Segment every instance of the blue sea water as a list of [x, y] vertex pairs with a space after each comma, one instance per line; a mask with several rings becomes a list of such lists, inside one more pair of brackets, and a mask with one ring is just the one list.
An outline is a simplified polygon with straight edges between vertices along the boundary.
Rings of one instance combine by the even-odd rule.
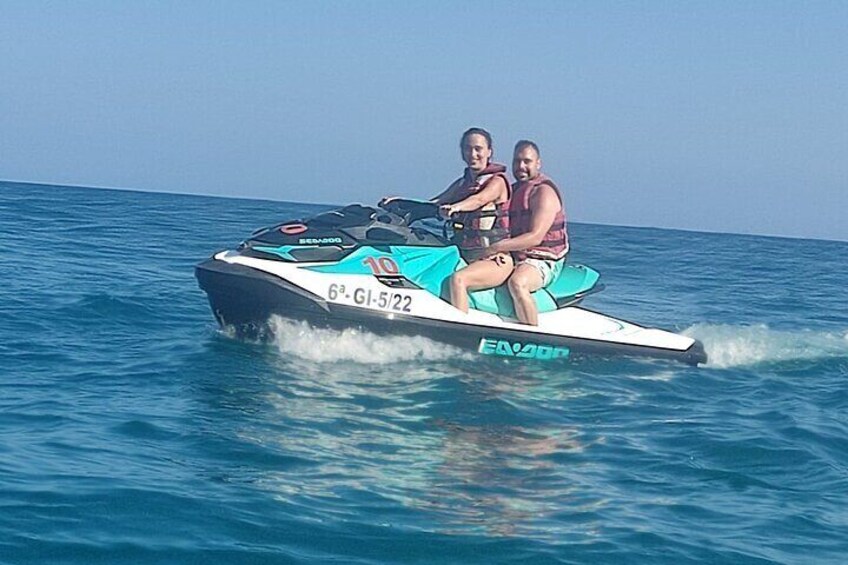
[[232, 246], [257, 227], [322, 209], [314, 205], [8, 183], [0, 184], [0, 563], [639, 563], [845, 563], [848, 551], [848, 243], [576, 224], [571, 227], [575, 260], [599, 269], [608, 288], [586, 305], [618, 317], [690, 334], [704, 341], [711, 362], [699, 369], [665, 362], [609, 358], [542, 364], [483, 358], [419, 338], [382, 338], [362, 332], [331, 332], [277, 320], [274, 339], [266, 343], [241, 342], [219, 330], [193, 277], [193, 265], [217, 250]]

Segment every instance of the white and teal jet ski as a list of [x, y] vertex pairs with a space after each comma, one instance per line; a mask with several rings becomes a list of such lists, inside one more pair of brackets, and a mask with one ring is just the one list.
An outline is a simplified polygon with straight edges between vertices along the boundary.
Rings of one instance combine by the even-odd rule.
[[466, 264], [445, 225], [438, 230], [436, 205], [428, 202], [396, 199], [380, 208], [351, 205], [303, 220], [297, 220], [258, 230], [235, 250], [220, 252], [195, 267], [199, 286], [206, 292], [215, 317], [222, 326], [233, 327], [240, 336], [260, 334], [272, 315], [336, 329], [359, 328], [385, 335], [419, 335], [485, 355], [552, 360], [573, 355], [623, 355], [673, 359], [694, 365], [707, 362], [703, 344], [692, 338], [623, 321], [577, 306], [584, 297], [601, 289], [598, 272], [581, 265], [567, 265], [554, 283], [534, 294], [539, 310], [539, 326], [524, 325], [517, 322], [509, 293], [505, 287], [470, 293], [470, 313], [462, 313], [449, 303], [447, 278]]

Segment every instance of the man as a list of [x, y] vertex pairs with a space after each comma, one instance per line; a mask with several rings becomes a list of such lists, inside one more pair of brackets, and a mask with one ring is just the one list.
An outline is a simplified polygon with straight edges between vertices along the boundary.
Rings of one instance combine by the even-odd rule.
[[508, 279], [508, 285], [519, 321], [524, 324], [538, 325], [538, 310], [531, 293], [552, 283], [562, 270], [569, 247], [564, 206], [560, 191], [552, 180], [541, 172], [542, 163], [538, 146], [530, 140], [521, 140], [515, 146], [512, 165], [512, 170], [515, 177], [509, 215], [511, 237], [492, 244], [484, 252], [485, 256], [496, 257], [510, 252], [515, 262], [515, 267]]

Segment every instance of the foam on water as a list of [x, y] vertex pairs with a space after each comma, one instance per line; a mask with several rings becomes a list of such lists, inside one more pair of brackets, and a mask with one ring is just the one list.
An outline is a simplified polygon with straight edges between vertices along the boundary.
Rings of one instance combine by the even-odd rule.
[[794, 331], [781, 331], [772, 329], [764, 324], [749, 326], [710, 324], [697, 324], [685, 330], [684, 334], [703, 341], [708, 357], [708, 366], [722, 368], [726, 368], [757, 364], [763, 362], [806, 360], [848, 356], [848, 332], [841, 336], [839, 332], [819, 332], [810, 330]]
[[314, 328], [303, 322], [294, 322], [274, 315], [269, 322], [275, 344], [281, 352], [295, 355], [305, 360], [316, 362], [336, 362], [347, 361], [366, 364], [389, 364], [413, 360], [426, 361], [439, 361], [468, 355], [459, 349], [421, 337], [393, 336], [381, 336], [365, 331], [355, 329], [335, 330]]
[[[274, 316], [269, 321], [272, 342], [281, 353], [295, 356], [304, 361], [324, 363], [347, 362], [384, 365], [408, 361], [442, 361], [450, 359], [473, 359], [475, 354], [419, 336], [380, 336], [364, 330], [354, 329], [336, 330], [315, 328], [305, 323]], [[709, 360], [706, 366], [718, 368], [740, 367], [766, 362], [819, 359], [848, 356], [848, 332], [785, 331], [775, 330], [763, 324], [749, 326], [716, 324], [695, 324], [681, 333], [703, 341]]]

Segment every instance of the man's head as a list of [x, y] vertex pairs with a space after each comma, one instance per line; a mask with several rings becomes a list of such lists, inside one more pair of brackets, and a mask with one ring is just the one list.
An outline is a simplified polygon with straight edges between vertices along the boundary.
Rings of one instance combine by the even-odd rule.
[[470, 128], [463, 133], [460, 143], [461, 154], [464, 161], [472, 171], [479, 172], [486, 168], [490, 161], [493, 152], [491, 135], [485, 130], [481, 128]]
[[512, 171], [515, 178], [519, 181], [525, 181], [530, 180], [538, 176], [542, 164], [538, 147], [533, 141], [525, 140], [521, 140], [516, 143], [513, 154]]

